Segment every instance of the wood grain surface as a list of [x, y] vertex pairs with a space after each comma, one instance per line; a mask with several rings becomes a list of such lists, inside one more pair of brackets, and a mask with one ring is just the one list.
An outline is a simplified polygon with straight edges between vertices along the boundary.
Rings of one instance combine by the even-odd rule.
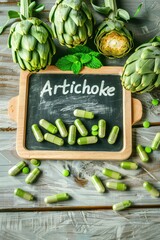
[[[144, 146], [149, 146], [156, 133], [160, 131], [160, 105], [154, 107], [150, 102], [154, 97], [160, 99], [160, 89], [156, 89], [150, 93], [146, 93], [141, 95], [133, 94], [133, 97], [138, 99], [142, 102], [143, 110], [143, 115], [141, 120], [133, 127], [132, 132], [133, 151], [129, 160], [137, 162], [142, 166], [138, 170], [130, 171], [120, 169], [118, 160], [113, 163], [111, 160], [105, 161], [42, 161], [40, 168], [42, 173], [35, 183], [31, 185], [27, 185], [24, 181], [26, 176], [21, 173], [16, 177], [8, 176], [7, 171], [16, 163], [21, 160], [17, 155], [15, 148], [17, 127], [16, 123], [10, 120], [8, 116], [8, 103], [11, 98], [18, 95], [19, 91], [19, 78], [20, 70], [18, 66], [12, 62], [11, 51], [7, 46], [7, 41], [9, 29], [6, 29], [4, 33], [0, 36], [0, 239], [5, 240], [16, 239], [48, 239], [72, 240], [91, 239], [95, 240], [110, 239], [126, 240], [129, 239], [159, 240], [160, 228], [159, 224], [160, 206], [160, 202], [159, 198], [153, 198], [142, 188], [142, 183], [147, 180], [160, 190], [160, 149], [151, 153], [149, 162], [144, 164], [140, 160], [135, 150], [138, 143]], [[138, 16], [136, 21], [131, 21], [128, 25], [133, 32], [135, 39], [135, 46], [147, 41], [156, 35], [160, 34], [160, 0], [144, 0], [142, 10]], [[113, 190], [108, 190], [103, 194], [98, 194], [90, 180], [91, 174], [96, 174], [101, 177], [103, 182], [107, 181], [107, 177], [103, 176], [101, 172], [104, 167], [108, 167], [121, 172], [124, 176], [123, 180], [129, 187], [127, 191], [123, 192], [117, 192]], [[44, 197], [63, 191], [67, 192], [72, 196], [71, 200], [52, 205], [54, 204], [44, 204]], [[18, 10], [17, 1], [3, 0], [0, 3], [0, 24], [4, 24], [7, 19], [7, 10]], [[13, 195], [13, 190], [18, 187], [22, 188], [34, 194], [37, 199], [33, 202], [28, 202]], [[112, 204], [127, 199], [131, 200], [134, 203], [132, 208], [123, 212], [116, 213], [111, 210]], [[140, 1], [121, 0], [117, 1], [118, 7], [124, 8], [133, 15], [137, 6], [142, 2]], [[45, 0], [46, 10], [39, 15], [46, 22], [48, 22], [48, 13], [55, 1]], [[110, 60], [102, 58], [104, 65], [123, 65], [126, 59], [116, 60]], [[66, 49], [61, 47], [56, 41], [57, 49], [57, 53], [53, 60], [53, 65], [59, 56], [65, 55]], [[66, 179], [62, 174], [62, 170], [67, 167], [71, 170], [71, 175]], [[152, 127], [145, 129], [142, 125], [144, 120], [150, 121]], [[96, 12], [97, 25], [105, 18]], [[33, 168], [27, 159], [24, 159], [32, 169]], [[94, 47], [89, 41], [89, 45]], [[40, 3], [45, 1], [36, 1]]]

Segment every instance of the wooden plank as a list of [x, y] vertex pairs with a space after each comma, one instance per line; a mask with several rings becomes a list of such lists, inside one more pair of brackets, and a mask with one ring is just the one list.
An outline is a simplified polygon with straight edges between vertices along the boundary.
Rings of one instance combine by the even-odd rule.
[[[133, 155], [128, 159], [138, 162], [152, 174], [158, 181], [154, 180], [147, 172], [140, 168], [138, 170], [128, 171], [120, 168], [118, 161], [93, 161], [42, 161], [40, 168], [42, 170], [42, 174], [34, 184], [29, 185], [25, 184], [25, 179], [26, 175], [20, 174], [15, 177], [8, 176], [7, 171], [21, 159], [17, 155], [14, 149], [11, 145], [15, 139], [10, 139], [10, 150], [1, 151], [0, 156], [1, 161], [0, 176], [0, 194], [4, 196], [0, 200], [0, 209], [16, 209], [43, 208], [56, 209], [70, 207], [78, 208], [91, 207], [105, 207], [110, 206], [118, 201], [129, 199], [134, 202], [134, 206], [145, 206], [150, 205], [159, 206], [159, 198], [153, 198], [142, 188], [143, 181], [148, 181], [152, 183], [160, 190], [159, 161], [159, 151], [154, 151], [150, 156], [150, 160], [148, 163], [142, 164], [135, 150], [137, 144], [141, 144], [144, 146], [150, 145], [153, 138], [156, 132], [160, 131], [160, 127], [152, 127], [148, 129], [140, 128], [133, 129]], [[102, 169], [106, 167], [120, 172], [124, 175], [123, 181], [129, 186], [129, 190], [124, 192], [119, 192], [112, 190], [106, 190], [106, 193], [100, 194], [96, 191], [89, 178], [94, 174], [98, 174], [104, 183], [109, 179], [102, 175]], [[47, 205], [43, 202], [45, 197], [59, 192], [68, 192], [73, 198], [69, 201], [60, 203], [60, 204]], [[18, 187], [30, 192], [37, 197], [37, 201], [33, 202], [28, 202], [13, 195], [13, 190]], [[62, 170], [68, 167], [71, 172], [71, 176], [67, 178], [62, 175]], [[15, 136], [15, 133], [9, 132], [9, 135]], [[26, 160], [30, 167], [33, 168], [29, 163], [30, 162]], [[7, 137], [3, 140], [7, 142]], [[8, 144], [4, 144], [6, 148]]]
[[107, 238], [107, 240], [119, 239], [132, 240], [146, 239], [151, 239], [158, 240], [158, 236], [160, 235], [160, 209], [150, 209], [146, 210], [142, 209], [137, 210], [131, 210], [118, 213], [111, 211], [88, 211], [48, 212], [42, 212], [14, 213], [10, 212], [6, 213], [0, 213], [0, 238], [7, 240], [11, 239], [16, 240], [20, 240], [25, 239], [30, 240], [35, 239], [48, 240], [57, 239], [61, 240], [68, 239], [83, 239], [102, 240]]

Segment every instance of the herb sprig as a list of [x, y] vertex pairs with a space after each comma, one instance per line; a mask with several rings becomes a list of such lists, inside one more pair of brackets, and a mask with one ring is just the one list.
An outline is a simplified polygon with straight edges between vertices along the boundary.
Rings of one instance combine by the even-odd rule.
[[94, 51], [88, 47], [86, 46], [77, 46], [77, 47], [70, 49], [69, 52], [71, 54], [65, 55], [67, 56], [62, 57], [57, 61], [55, 65], [60, 69], [64, 71], [73, 71], [74, 74], [79, 74], [83, 67], [86, 66], [90, 68], [99, 68], [103, 66], [103, 65], [99, 59], [98, 58], [101, 54], [98, 52]]

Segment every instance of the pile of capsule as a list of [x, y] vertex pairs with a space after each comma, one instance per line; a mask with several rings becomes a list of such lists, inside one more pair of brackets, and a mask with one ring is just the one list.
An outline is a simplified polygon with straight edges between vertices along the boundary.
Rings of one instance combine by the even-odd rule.
[[[68, 132], [64, 122], [60, 118], [55, 121], [55, 125], [51, 123], [44, 119], [42, 119], [39, 121], [39, 125], [43, 128], [49, 132], [43, 135], [41, 130], [38, 125], [38, 124], [33, 124], [32, 127], [32, 131], [36, 140], [41, 143], [44, 139], [45, 140], [51, 143], [55, 144], [59, 146], [63, 146], [64, 144], [64, 139], [62, 138], [68, 137], [67, 141], [69, 145], [73, 145], [76, 143], [76, 139], [78, 145], [84, 145], [93, 144], [97, 143], [98, 139], [98, 137], [100, 138], [104, 138], [106, 134], [106, 122], [103, 118], [98, 121], [98, 125], [93, 125], [91, 131], [91, 136], [88, 136], [88, 131], [84, 124], [83, 123], [79, 118], [91, 119], [95, 118], [94, 117], [94, 113], [92, 112], [87, 111], [79, 109], [75, 109], [73, 113], [74, 117], [79, 117], [75, 119], [74, 124], [70, 126]], [[109, 135], [107, 140], [109, 144], [113, 144], [116, 142], [118, 135], [119, 131], [119, 127], [114, 125]], [[80, 136], [77, 140], [76, 138], [77, 132], [78, 131], [81, 137]], [[60, 136], [62, 137], [59, 137], [55, 135], [59, 131]]]

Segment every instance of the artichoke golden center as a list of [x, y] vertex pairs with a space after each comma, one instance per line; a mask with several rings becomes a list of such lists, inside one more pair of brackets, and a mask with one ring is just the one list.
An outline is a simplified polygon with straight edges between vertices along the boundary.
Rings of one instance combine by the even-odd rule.
[[103, 37], [102, 38], [100, 44], [100, 48], [103, 53], [108, 56], [118, 56], [122, 55], [126, 52], [127, 52], [129, 48], [129, 44], [128, 40], [125, 36], [119, 35], [116, 31], [112, 31], [112, 32], [108, 34]]

